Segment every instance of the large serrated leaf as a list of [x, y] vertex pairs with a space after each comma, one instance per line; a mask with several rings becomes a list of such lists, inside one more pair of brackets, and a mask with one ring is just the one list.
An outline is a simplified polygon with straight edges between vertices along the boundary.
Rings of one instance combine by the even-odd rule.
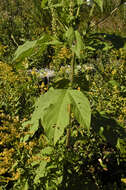
[[71, 112], [73, 112], [75, 117], [84, 129], [88, 129], [89, 131], [90, 126], [90, 122], [91, 114], [90, 105], [88, 100], [83, 93], [77, 90], [63, 89], [59, 89], [55, 90], [50, 90], [39, 98], [35, 106], [35, 110], [29, 123], [32, 123], [31, 130], [32, 133], [34, 134], [37, 130], [39, 126], [39, 121], [41, 121], [43, 127], [46, 135], [50, 141], [54, 143], [54, 146], [56, 143], [63, 134], [65, 128], [69, 125], [70, 115], [68, 111], [68, 105], [71, 105]]
[[55, 144], [62, 135], [64, 131], [65, 127], [67, 127], [69, 125], [69, 121], [68, 104], [70, 103], [68, 95], [67, 90], [55, 90], [52, 95], [53, 95], [52, 102], [47, 110], [45, 116], [44, 114], [44, 119], [43, 124], [46, 134], [50, 140], [51, 141], [55, 142], [53, 143]]

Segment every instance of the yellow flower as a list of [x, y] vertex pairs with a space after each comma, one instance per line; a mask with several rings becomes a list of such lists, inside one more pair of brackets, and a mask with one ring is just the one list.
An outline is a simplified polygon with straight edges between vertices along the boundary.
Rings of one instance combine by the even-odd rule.
[[123, 111], [123, 113], [126, 114], [126, 108], [124, 106]]
[[32, 75], [36, 75], [34, 74], [36, 73], [33, 69], [31, 73]]
[[74, 113], [71, 113], [71, 118], [74, 118]]
[[45, 86], [44, 82], [42, 82], [40, 87], [42, 88], [46, 87]]
[[0, 171], [0, 175], [5, 174], [7, 170], [6, 168], [1, 168]]
[[126, 178], [121, 178], [121, 182], [125, 183], [126, 185]]
[[115, 75], [117, 72], [115, 69], [112, 71], [112, 75]]

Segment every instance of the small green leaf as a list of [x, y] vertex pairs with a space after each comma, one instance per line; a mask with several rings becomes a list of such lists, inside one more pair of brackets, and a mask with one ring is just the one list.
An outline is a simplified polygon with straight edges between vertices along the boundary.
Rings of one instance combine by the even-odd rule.
[[37, 40], [33, 40], [35, 41], [26, 41], [23, 45], [19, 46], [15, 53], [13, 61], [17, 61], [16, 60], [18, 61], [23, 59], [23, 58], [28, 56], [33, 53], [33, 49], [35, 46], [37, 42]]
[[62, 42], [56, 39], [53, 40], [49, 42], [47, 42], [48, 46], [49, 44], [52, 45], [62, 45]]
[[77, 0], [77, 4], [80, 5], [82, 5], [84, 2], [84, 0]]
[[[47, 2], [48, 1], [44, 0], [41, 5], [41, 6], [43, 9], [47, 9], [54, 8], [63, 7], [63, 3], [57, 3], [53, 5], [48, 6], [47, 3]], [[44, 3], [44, 1], [45, 1], [45, 2]]]
[[121, 85], [115, 80], [110, 80], [108, 83], [113, 86], [113, 87]]
[[108, 169], [107, 170], [107, 165], [103, 163], [103, 161], [100, 157], [98, 160], [103, 169], [107, 171]]
[[102, 12], [103, 10], [103, 0], [93, 0], [100, 8]]
[[41, 8], [46, 8], [48, 4], [48, 0], [42, 0], [41, 4]]
[[22, 188], [22, 190], [28, 190], [29, 188], [29, 187], [27, 180]]
[[79, 32], [77, 31], [75, 31], [75, 33], [76, 43], [74, 47], [72, 47], [72, 49], [75, 53], [78, 58], [82, 57], [81, 56], [81, 52], [84, 48], [84, 44], [81, 36]]
[[[126, 153], [126, 138], [124, 139], [122, 139], [118, 138], [117, 143], [117, 145], [116, 145], [119, 150], [120, 150], [122, 157], [124, 156], [125, 157]], [[125, 158], [125, 159], [126, 159], [126, 158]]]
[[50, 155], [52, 153], [53, 149], [52, 147], [48, 146], [49, 147], [45, 147], [45, 148], [41, 150], [40, 154], [45, 155]]
[[68, 28], [68, 29], [65, 34], [65, 35], [67, 39], [68, 44], [71, 46], [72, 45], [75, 38], [75, 33], [72, 27]]
[[47, 165], [47, 161], [43, 161], [45, 160], [41, 161], [39, 166], [35, 171], [36, 175], [34, 181], [35, 184], [38, 184], [40, 182], [40, 178], [44, 177], [45, 173], [46, 165]]
[[47, 42], [49, 42], [50, 38], [48, 35], [44, 34], [43, 35], [43, 36], [37, 40], [31, 41], [26, 41], [23, 45], [19, 46], [14, 55], [13, 62], [16, 61], [18, 63], [20, 62], [27, 57], [32, 55], [33, 53], [37, 52], [41, 52], [41, 53], [46, 49], [48, 44]]
[[44, 177], [46, 173], [46, 168], [49, 161], [48, 158], [50, 157], [48, 157], [52, 152], [54, 150], [53, 148], [48, 146], [49, 147], [46, 147], [40, 151], [41, 152], [36, 155], [38, 158], [42, 158], [37, 160], [35, 161], [34, 161], [31, 163], [32, 167], [36, 168], [34, 167], [38, 166], [35, 171], [36, 175], [34, 180], [35, 184], [38, 184], [40, 182], [40, 178]]

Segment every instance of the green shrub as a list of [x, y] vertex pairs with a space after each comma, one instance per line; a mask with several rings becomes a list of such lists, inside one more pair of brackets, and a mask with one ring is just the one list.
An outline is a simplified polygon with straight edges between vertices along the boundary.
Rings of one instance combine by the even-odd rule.
[[34, 78], [29, 76], [28, 75], [26, 72], [22, 70], [18, 72], [19, 73], [13, 71], [12, 67], [5, 63], [1, 62], [0, 63], [0, 104], [0, 108], [4, 109], [6, 113], [10, 114], [10, 115], [14, 116], [18, 115], [21, 118], [30, 116], [31, 112], [32, 112], [34, 103], [35, 101], [35, 97], [38, 96], [39, 92], [39, 89], [37, 85], [37, 80], [36, 83]]

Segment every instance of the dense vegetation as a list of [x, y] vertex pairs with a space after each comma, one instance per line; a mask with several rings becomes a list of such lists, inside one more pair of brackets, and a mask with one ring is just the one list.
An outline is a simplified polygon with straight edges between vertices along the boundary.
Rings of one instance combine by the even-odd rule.
[[124, 190], [126, 187], [126, 42], [125, 32], [126, 30], [126, 9], [125, 0], [95, 0], [91, 1], [81, 0], [21, 0], [4, 0], [0, 2], [0, 34], [0, 190], [84, 190], [98, 189], [105, 190]]

